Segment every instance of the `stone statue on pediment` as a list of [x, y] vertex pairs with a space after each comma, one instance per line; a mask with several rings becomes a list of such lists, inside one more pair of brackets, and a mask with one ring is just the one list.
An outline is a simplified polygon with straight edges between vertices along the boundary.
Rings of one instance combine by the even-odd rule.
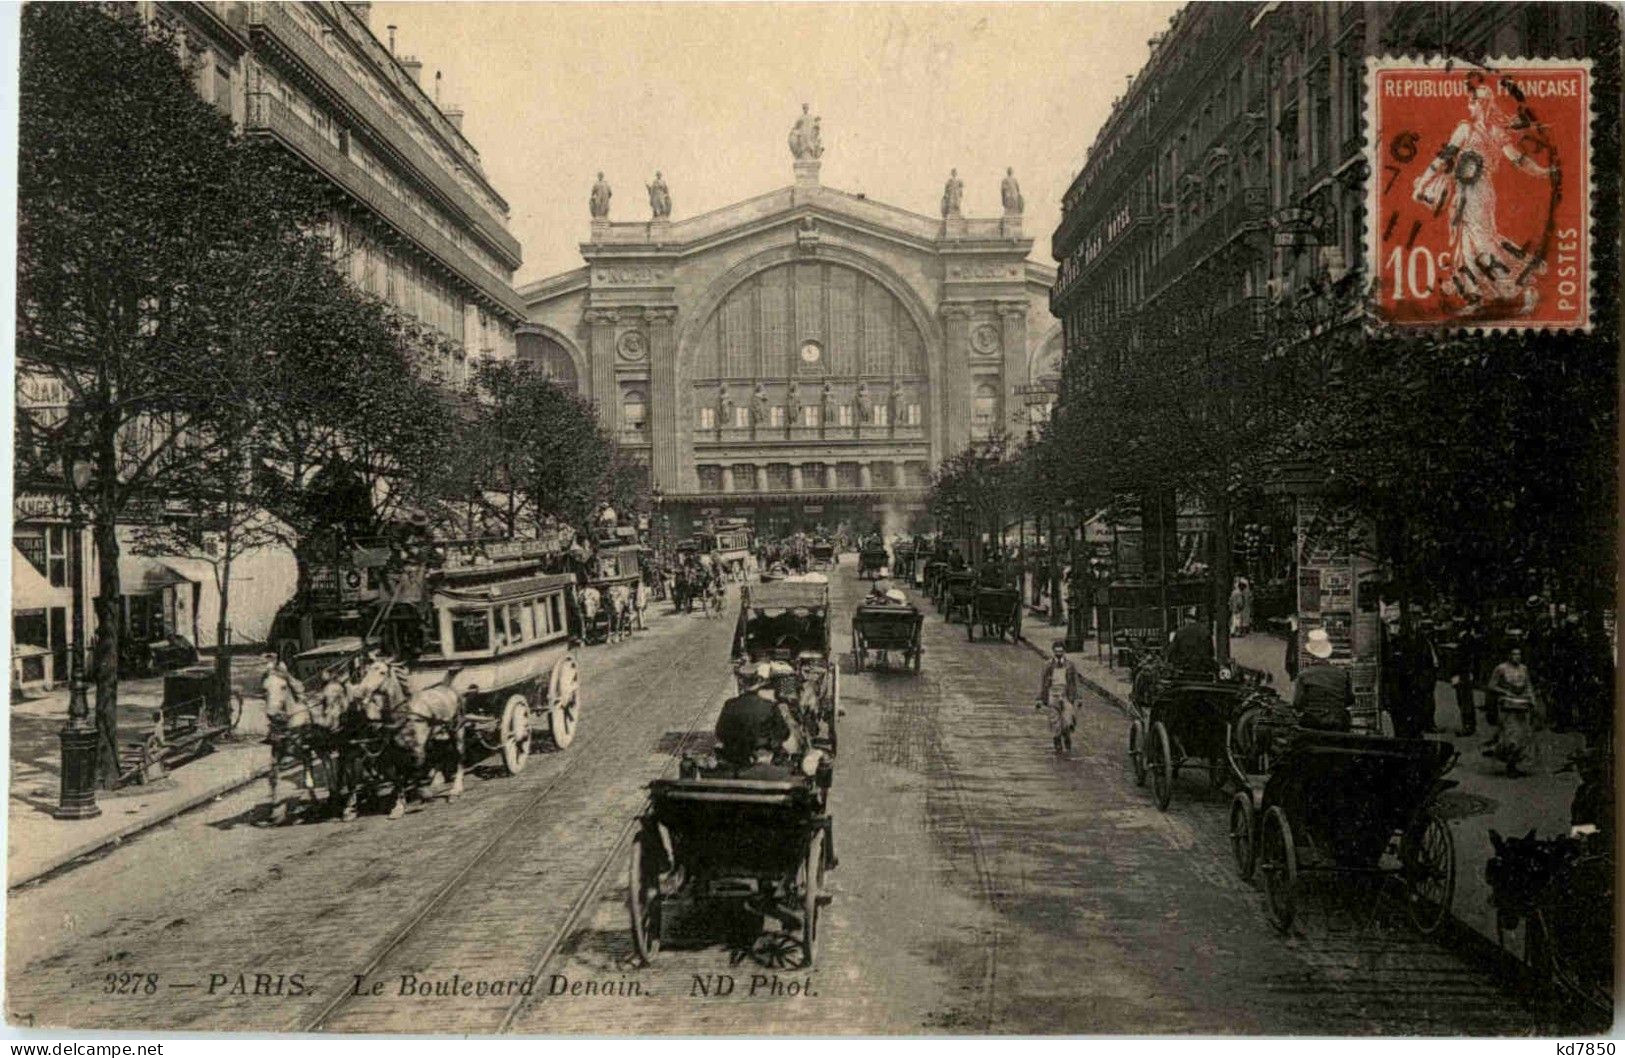
[[873, 404], [867, 383], [859, 383], [856, 396], [856, 402], [859, 420], [865, 422], [869, 419]]
[[717, 395], [718, 427], [728, 427], [733, 425], [735, 405], [728, 388], [725, 383], [719, 385]]
[[820, 119], [811, 115], [809, 104], [803, 103], [802, 112], [791, 130], [788, 141], [790, 150], [797, 161], [806, 161], [820, 158], [823, 152], [821, 137]]
[[768, 415], [768, 394], [764, 383], [758, 382], [755, 387], [751, 399], [750, 410], [753, 424], [761, 425], [766, 423]]
[[1007, 167], [1007, 173], [1001, 184], [1001, 196], [1005, 212], [1012, 214], [1022, 213], [1024, 209], [1024, 200], [1020, 190], [1019, 184], [1013, 174], [1013, 167]]
[[963, 188], [963, 182], [957, 175], [957, 169], [953, 168], [945, 185], [941, 203], [941, 212], [944, 217], [957, 216], [961, 215], [961, 211]]
[[603, 172], [599, 172], [595, 183], [592, 188], [589, 201], [590, 214], [593, 219], [607, 219], [609, 213], [612, 191], [605, 179]]
[[661, 172], [657, 171], [653, 182], [647, 185], [653, 219], [658, 220], [669, 219], [671, 213], [672, 205], [669, 189], [663, 179]]

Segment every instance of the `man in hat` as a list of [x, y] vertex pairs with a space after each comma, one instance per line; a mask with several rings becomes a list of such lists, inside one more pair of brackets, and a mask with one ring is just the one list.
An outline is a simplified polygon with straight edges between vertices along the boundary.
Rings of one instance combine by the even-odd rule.
[[1202, 679], [1212, 679], [1215, 673], [1214, 653], [1211, 635], [1207, 624], [1192, 618], [1171, 635], [1167, 658], [1174, 670], [1184, 676]]
[[[717, 757], [726, 766], [741, 770], [771, 769], [774, 756], [780, 752], [795, 752], [800, 746], [795, 734], [796, 725], [787, 705], [778, 699], [774, 692], [775, 663], [763, 663], [739, 670], [742, 692], [725, 703], [714, 730], [719, 743]], [[789, 666], [777, 663], [786, 672], [794, 672]]]
[[871, 605], [887, 605], [906, 604], [907, 600], [906, 595], [892, 585], [890, 581], [883, 578], [875, 581], [865, 602]]
[[1348, 667], [1332, 665], [1333, 647], [1326, 629], [1316, 628], [1308, 632], [1304, 649], [1310, 660], [1297, 677], [1294, 688], [1292, 706], [1302, 726], [1319, 730], [1348, 731], [1352, 725], [1351, 711], [1354, 699]]
[[1065, 656], [1065, 640], [1058, 639], [1052, 642], [1052, 656], [1043, 671], [1036, 709], [1048, 709], [1053, 744], [1057, 753], [1070, 753], [1072, 748], [1072, 735], [1077, 726], [1076, 705], [1079, 695], [1080, 674], [1075, 663]]

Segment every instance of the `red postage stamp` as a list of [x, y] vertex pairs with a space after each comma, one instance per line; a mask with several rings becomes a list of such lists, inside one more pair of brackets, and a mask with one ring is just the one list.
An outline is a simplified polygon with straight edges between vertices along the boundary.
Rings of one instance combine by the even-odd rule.
[[1508, 60], [1493, 67], [1452, 60], [1367, 59], [1368, 253], [1376, 324], [1390, 326], [1586, 330], [1591, 326], [1591, 68], [1589, 60]]

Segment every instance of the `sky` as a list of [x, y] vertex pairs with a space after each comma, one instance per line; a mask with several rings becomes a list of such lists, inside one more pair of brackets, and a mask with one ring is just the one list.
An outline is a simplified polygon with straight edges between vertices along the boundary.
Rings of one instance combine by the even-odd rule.
[[1021, 183], [1034, 258], [1052, 265], [1047, 242], [1059, 219], [1059, 201], [1115, 99], [1148, 56], [1148, 41], [1181, 5], [1169, 3], [828, 4], [810, 3], [393, 3], [375, 3], [370, 24], [381, 41], [395, 23], [398, 54], [421, 58], [430, 93], [438, 70], [442, 107], [466, 110], [464, 130], [480, 153], [486, 174], [511, 207], [511, 228], [524, 249], [518, 284], [579, 267], [589, 222], [587, 195], [599, 170], [613, 188], [612, 221], [648, 220], [647, 184], [659, 169], [670, 189], [676, 222], [792, 183], [787, 137], [804, 101], [822, 121], [823, 184], [934, 217], [950, 167], [960, 170], [967, 216], [998, 216], [1000, 181], [1009, 165]]

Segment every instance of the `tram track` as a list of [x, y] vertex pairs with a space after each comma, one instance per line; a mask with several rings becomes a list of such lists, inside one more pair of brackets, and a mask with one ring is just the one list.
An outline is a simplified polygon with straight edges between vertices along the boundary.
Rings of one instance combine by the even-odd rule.
[[[468, 934], [467, 911], [457, 897], [474, 895], [481, 935], [490, 935], [505, 923], [522, 929], [537, 917], [527, 901], [481, 900], [472, 891], [492, 887], [492, 873], [530, 874], [521, 868], [536, 854], [533, 846], [505, 864], [501, 854], [514, 852], [510, 840], [528, 825], [542, 822], [568, 781], [590, 763], [603, 767], [604, 762], [586, 752], [613, 743], [667, 686], [693, 686], [697, 681], [683, 679], [683, 669], [708, 669], [716, 663], [708, 651], [684, 650], [643, 679], [610, 725], [594, 724], [590, 735], [573, 746], [570, 760], [538, 791], [513, 810], [479, 842], [465, 864], [419, 903], [405, 922], [377, 944], [358, 968], [338, 981], [371, 981], [394, 962], [428, 970], [428, 966], [411, 958], [439, 938], [448, 952], [435, 961], [457, 971], [464, 981], [491, 970], [484, 979], [509, 979], [514, 953], [506, 952], [507, 967], [493, 966], [488, 953], [468, 952], [464, 960], [453, 954]], [[585, 880], [573, 883], [574, 896], [561, 919], [547, 930], [548, 941], [527, 964], [524, 976], [539, 982], [600, 890], [636, 824], [634, 813], [618, 831], [608, 850], [595, 860]], [[357, 1031], [400, 1029], [399, 1022], [372, 997], [359, 994], [359, 988], [340, 988], [298, 1031], [310, 1032], [350, 1031], [353, 1022]], [[663, 757], [658, 775], [666, 773], [693, 741], [695, 724], [717, 706], [716, 695], [723, 680], [703, 681], [699, 707], [686, 715], [680, 739]], [[500, 1010], [495, 1031], [506, 1031], [534, 997], [517, 995]], [[459, 1025], [455, 1031], [440, 1023], [422, 1027], [436, 1031], [491, 1032], [488, 1021], [481, 1025]], [[382, 1015], [385, 1024], [372, 1026], [374, 1015]], [[639, 791], [648, 783], [646, 777], [636, 784]], [[459, 1005], [459, 1014], [474, 1009]]]

